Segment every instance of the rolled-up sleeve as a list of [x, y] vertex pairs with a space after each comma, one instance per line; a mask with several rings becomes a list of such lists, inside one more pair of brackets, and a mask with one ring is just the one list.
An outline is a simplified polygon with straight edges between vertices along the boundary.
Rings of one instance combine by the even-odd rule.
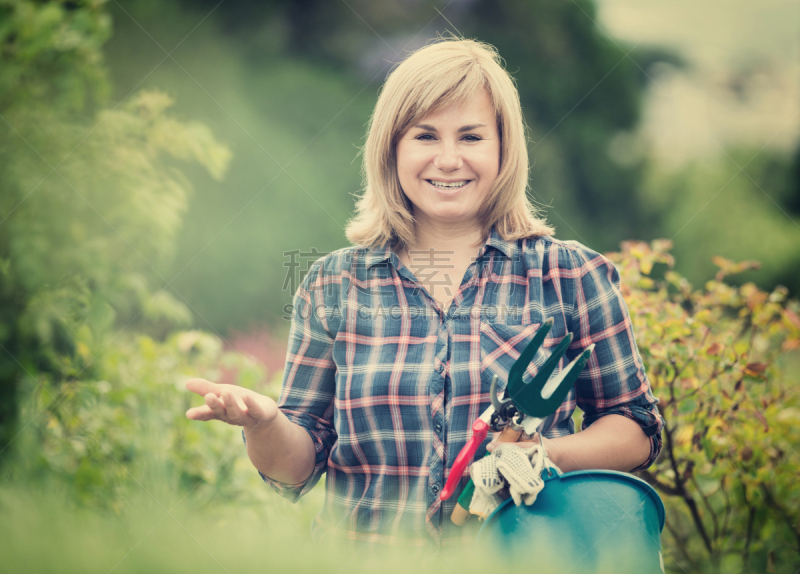
[[336, 368], [332, 358], [333, 338], [327, 327], [324, 299], [326, 289], [321, 262], [317, 261], [310, 269], [294, 297], [291, 325], [281, 394], [277, 405], [290, 421], [302, 427], [309, 433], [315, 447], [315, 467], [309, 478], [304, 482], [292, 485], [281, 483], [259, 473], [265, 482], [275, 489], [281, 495], [294, 502], [314, 487], [326, 470], [329, 453], [337, 437], [332, 421], [334, 402]]
[[575, 336], [570, 351], [573, 356], [593, 343], [596, 347], [586, 367], [576, 382], [577, 405], [584, 411], [583, 430], [604, 415], [615, 414], [625, 416], [640, 425], [650, 442], [650, 456], [644, 463], [631, 471], [645, 470], [654, 462], [660, 452], [662, 444], [661, 432], [665, 423], [656, 406], [658, 401], [653, 395], [635, 340], [627, 307], [620, 293], [620, 277], [614, 265], [605, 257], [582, 246], [573, 250], [575, 293], [571, 330]]

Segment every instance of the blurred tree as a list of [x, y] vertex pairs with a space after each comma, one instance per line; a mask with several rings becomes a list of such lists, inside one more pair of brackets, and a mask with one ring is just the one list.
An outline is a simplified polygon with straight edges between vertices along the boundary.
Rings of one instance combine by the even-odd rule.
[[800, 143], [794, 154], [791, 170], [789, 174], [789, 184], [786, 195], [784, 199], [783, 204], [790, 213], [796, 216], [800, 216]]
[[207, 127], [195, 122], [178, 122], [165, 113], [173, 101], [159, 92], [140, 92], [122, 106], [106, 109], [109, 87], [101, 46], [110, 34], [110, 21], [101, 2], [31, 2], [17, 1], [0, 3], [0, 117], [3, 121], [0, 141], [0, 255], [0, 451], [5, 451], [16, 434], [18, 391], [22, 382], [42, 385], [41, 376], [54, 385], [91, 376], [93, 361], [115, 338], [113, 327], [124, 328], [130, 324], [163, 334], [171, 326], [190, 323], [189, 311], [166, 292], [152, 289], [155, 266], [169, 258], [191, 188], [184, 174], [167, 160], [199, 163], [216, 178], [223, 177], [231, 152], [216, 142]]
[[771, 289], [778, 284], [786, 286], [793, 297], [800, 293], [800, 248], [800, 221], [787, 206], [794, 188], [792, 158], [784, 152], [754, 148], [726, 149], [726, 155], [691, 162], [678, 169], [667, 169], [654, 165], [648, 169], [641, 187], [641, 194], [651, 206], [662, 214], [662, 227], [671, 230], [676, 258], [682, 262], [682, 274], [693, 282], [700, 282], [714, 272], [713, 264], [702, 256], [711, 253], [731, 259], [747, 258], [761, 261], [762, 269], [757, 273], [750, 271], [730, 278], [735, 285], [751, 281], [763, 289]]
[[[126, 2], [124, 12], [114, 5], [115, 35], [106, 46], [120, 100], [142, 80], [180, 94], [181, 110], [191, 117], [201, 117], [236, 150], [236, 160], [223, 189], [205, 179], [191, 178], [198, 192], [180, 239], [176, 265], [165, 275], [192, 306], [200, 323], [219, 332], [267, 323], [280, 329], [280, 309], [292, 296], [283, 290], [287, 250], [328, 252], [347, 245], [342, 229], [353, 208], [353, 196], [360, 187], [358, 148], [380, 84], [393, 65], [437, 35], [457, 27], [464, 35], [495, 43], [517, 79], [531, 133], [531, 193], [557, 228], [559, 237], [578, 239], [599, 248], [611, 249], [622, 238], [652, 234], [659, 214], [641, 201], [638, 186], [645, 161], [640, 144], [630, 135], [636, 125], [646, 77], [593, 23], [593, 3], [523, 2], [419, 1], [277, 1], [256, 4], [235, 0], [174, 3]], [[663, 51], [636, 49], [631, 54], [646, 72], [654, 62], [676, 59]], [[174, 46], [179, 46], [173, 57], [159, 63]], [[437, 14], [437, 7], [454, 26]]]
[[[456, 26], [462, 35], [491, 43], [497, 48], [517, 82], [532, 138], [531, 157], [540, 162], [532, 171], [533, 198], [544, 204], [553, 204], [556, 217], [551, 218], [563, 237], [581, 238], [599, 248], [612, 248], [622, 239], [651, 234], [659, 217], [642, 200], [637, 190], [645, 160], [635, 142], [625, 138], [639, 122], [642, 100], [651, 67], [657, 63], [684, 64], [679, 57], [662, 49], [629, 46], [609, 39], [598, 27], [594, 0], [576, 2], [501, 0], [407, 2], [400, 0], [376, 3], [367, 0], [271, 2], [269, 10], [238, 0], [230, 0], [220, 7], [220, 17], [237, 37], [233, 40], [258, 49], [258, 44], [248, 44], [248, 38], [259, 37], [259, 27], [270, 27], [278, 20], [286, 31], [281, 51], [287, 56], [304, 58], [362, 77], [389, 70], [387, 63], [401, 61], [409, 51], [421, 47], [431, 36]], [[443, 10], [447, 21], [437, 17], [436, 9]], [[210, 10], [217, 2], [202, 0]]]
[[[648, 79], [646, 69], [660, 60], [678, 61], [662, 52], [617, 45], [597, 28], [595, 2], [588, 0], [578, 2], [502, 0], [498, 2], [479, 0], [471, 8], [464, 33], [476, 36], [496, 46], [516, 80], [532, 137], [530, 153], [534, 165], [531, 183], [535, 198], [548, 205], [552, 201], [556, 217], [550, 217], [562, 236], [581, 239], [600, 249], [610, 249], [623, 239], [649, 236], [656, 221], [656, 214], [649, 212], [638, 192], [645, 157], [625, 144], [624, 138], [639, 122], [643, 96]], [[631, 59], [624, 56], [631, 49]]]

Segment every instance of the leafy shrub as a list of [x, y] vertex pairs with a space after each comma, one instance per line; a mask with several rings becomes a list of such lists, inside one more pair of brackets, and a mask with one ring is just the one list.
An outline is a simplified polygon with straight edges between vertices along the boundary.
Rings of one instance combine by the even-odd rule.
[[[239, 431], [222, 423], [189, 421], [184, 411], [201, 400], [185, 390], [184, 381], [197, 376], [218, 380], [221, 368], [236, 371], [236, 383], [251, 388], [263, 381], [263, 370], [249, 358], [234, 352], [223, 352], [221, 340], [200, 330], [174, 333], [163, 343], [143, 335], [121, 335], [97, 360], [93, 370], [97, 377], [55, 384], [45, 375], [26, 380], [26, 399], [23, 403], [22, 421], [31, 421], [30, 428], [23, 434], [10, 478], [29, 480], [39, 478], [57, 485], [71, 498], [91, 507], [120, 510], [125, 501], [142, 488], [172, 495], [192, 493], [194, 501], [257, 500], [267, 491], [250, 464]], [[257, 389], [271, 395], [271, 387]]]
[[[720, 272], [701, 289], [695, 289], [673, 270], [669, 242], [662, 240], [651, 243], [627, 242], [611, 258], [619, 268], [639, 347], [666, 422], [663, 452], [654, 466], [641, 475], [664, 495], [667, 512], [665, 544], [675, 570], [737, 572], [794, 572], [800, 564], [800, 484], [797, 479], [800, 464], [800, 393], [797, 376], [786, 366], [800, 348], [800, 307], [780, 285], [768, 294], [749, 282], [737, 288], [725, 283], [726, 276], [759, 266], [754, 262], [735, 263], [718, 257], [713, 259]], [[659, 280], [653, 268], [665, 271]]]
[[[660, 491], [667, 508], [667, 524], [663, 539], [668, 568], [675, 571], [710, 572], [794, 572], [799, 561], [797, 527], [800, 492], [796, 479], [800, 461], [800, 392], [786, 365], [800, 347], [799, 302], [787, 299], [782, 287], [765, 294], [749, 283], [735, 288], [724, 282], [727, 275], [756, 266], [751, 262], [737, 264], [718, 258], [719, 274], [702, 289], [695, 289], [673, 271], [668, 241], [650, 243], [627, 242], [612, 258], [618, 267], [639, 345], [666, 422], [663, 454], [651, 469], [640, 474]], [[275, 396], [280, 373], [269, 387], [259, 386], [264, 375], [247, 357], [223, 352], [218, 338], [198, 331], [176, 332], [162, 343], [143, 335], [121, 334], [96, 361], [96, 377], [72, 381], [61, 387], [45, 376], [29, 380], [32, 389], [25, 407], [24, 420], [32, 419], [35, 432], [27, 432], [19, 450], [26, 454], [15, 470], [20, 478], [47, 476], [84, 504], [119, 510], [135, 491], [165, 489], [178, 501], [190, 493], [192, 501], [211, 510], [223, 506], [262, 513], [289, 522], [296, 531], [320, 507], [321, 488], [293, 509], [261, 483], [248, 460], [237, 429], [218, 423], [201, 423], [184, 419], [185, 409], [201, 400], [187, 393], [182, 382], [195, 375], [219, 381], [221, 368], [238, 370], [237, 383]], [[63, 389], [61, 400], [50, 402], [57, 389]]]
[[190, 323], [189, 309], [165, 290], [155, 289], [163, 281], [158, 270], [169, 260], [192, 187], [177, 162], [189, 162], [203, 166], [213, 178], [221, 179], [231, 158], [229, 149], [215, 140], [209, 129], [200, 123], [176, 121], [168, 112], [172, 98], [158, 91], [142, 91], [112, 107], [108, 101], [108, 81], [100, 47], [110, 34], [110, 20], [99, 2], [44, 2], [0, 2], [0, 114], [4, 120], [0, 140], [0, 265], [0, 454], [6, 456], [17, 432], [17, 390], [22, 377], [48, 378], [48, 385], [93, 378], [92, 359], [124, 326], [161, 335]]

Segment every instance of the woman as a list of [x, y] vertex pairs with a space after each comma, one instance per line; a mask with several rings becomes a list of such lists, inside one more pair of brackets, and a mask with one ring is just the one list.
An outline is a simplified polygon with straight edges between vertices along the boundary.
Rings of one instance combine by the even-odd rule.
[[[327, 472], [325, 506], [313, 525], [317, 534], [330, 532], [356, 539], [391, 542], [402, 540], [440, 544], [467, 536], [448, 521], [456, 496], [443, 503], [438, 496], [457, 455], [471, 434], [471, 423], [489, 406], [489, 385], [495, 373], [505, 382], [509, 369], [540, 324], [552, 317], [554, 325], [528, 372], [530, 378], [547, 357], [547, 351], [571, 331], [575, 338], [561, 366], [594, 342], [595, 352], [562, 406], [540, 428], [551, 460], [564, 471], [596, 467], [627, 471], [649, 467], [660, 450], [661, 420], [633, 336], [615, 268], [606, 258], [575, 242], [557, 241], [526, 199], [528, 163], [523, 120], [517, 91], [492, 47], [470, 40], [444, 40], [417, 51], [395, 69], [385, 83], [372, 118], [364, 151], [365, 191], [347, 231], [353, 246], [317, 260], [296, 294], [282, 394], [278, 403], [249, 390], [193, 379], [186, 387], [205, 397], [206, 405], [188, 410], [189, 419], [216, 420], [243, 426], [249, 457], [266, 482], [293, 501], [304, 494]], [[577, 404], [584, 412], [583, 431], [575, 435], [572, 414]]]

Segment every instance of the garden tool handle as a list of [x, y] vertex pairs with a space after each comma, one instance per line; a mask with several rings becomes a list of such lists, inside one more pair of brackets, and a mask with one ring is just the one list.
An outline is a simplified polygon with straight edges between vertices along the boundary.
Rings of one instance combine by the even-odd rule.
[[472, 460], [475, 453], [478, 447], [486, 438], [488, 433], [489, 427], [488, 423], [479, 418], [472, 426], [473, 433], [470, 439], [460, 452], [455, 460], [447, 481], [440, 495], [442, 501], [447, 500], [453, 493], [465, 470]]

